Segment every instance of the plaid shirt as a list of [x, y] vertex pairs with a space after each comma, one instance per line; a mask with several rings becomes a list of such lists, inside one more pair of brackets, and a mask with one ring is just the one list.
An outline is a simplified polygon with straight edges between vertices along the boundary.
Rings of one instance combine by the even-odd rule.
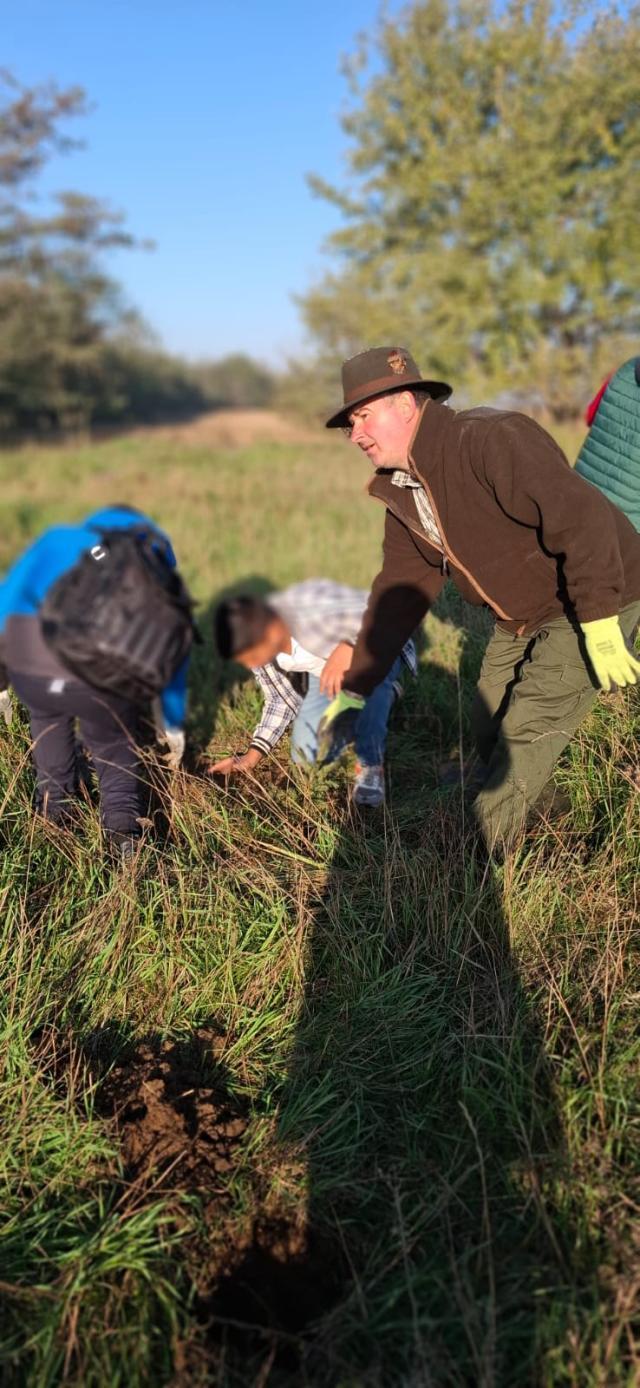
[[[369, 596], [367, 590], [353, 588], [325, 579], [310, 579], [268, 596], [268, 602], [283, 619], [297, 642], [306, 650], [326, 661], [338, 642], [345, 641], [355, 644]], [[275, 747], [299, 712], [307, 692], [308, 680], [303, 673], [281, 670], [273, 660], [254, 672], [264, 698], [262, 716], [252, 735], [251, 745], [266, 754]], [[402, 651], [402, 658], [413, 675], [417, 674], [417, 661], [414, 643], [409, 639]]]
[[418, 518], [427, 537], [440, 551], [445, 552], [442, 540], [429, 499], [421, 483], [407, 471], [398, 469], [393, 472], [391, 480], [394, 485], [409, 489], [413, 491]]

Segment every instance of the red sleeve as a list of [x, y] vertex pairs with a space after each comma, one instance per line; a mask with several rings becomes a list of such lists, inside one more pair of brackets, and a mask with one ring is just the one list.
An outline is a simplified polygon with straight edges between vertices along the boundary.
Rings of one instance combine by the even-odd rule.
[[591, 401], [588, 406], [585, 413], [585, 420], [589, 428], [592, 425], [602, 398], [608, 384], [614, 372], [610, 372], [605, 379], [602, 384], [597, 393]]

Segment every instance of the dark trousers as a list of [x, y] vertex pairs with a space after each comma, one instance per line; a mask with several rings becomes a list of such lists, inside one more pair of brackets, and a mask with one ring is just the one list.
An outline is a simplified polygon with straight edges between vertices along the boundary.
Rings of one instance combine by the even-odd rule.
[[110, 834], [138, 835], [141, 830], [138, 821], [142, 811], [142, 787], [136, 743], [139, 712], [131, 703], [76, 681], [56, 680], [9, 671], [10, 684], [29, 711], [32, 740], [32, 753], [36, 771], [38, 809], [47, 819], [64, 823], [78, 789], [77, 746], [74, 720], [79, 720], [81, 740], [90, 752], [100, 787], [102, 822]]

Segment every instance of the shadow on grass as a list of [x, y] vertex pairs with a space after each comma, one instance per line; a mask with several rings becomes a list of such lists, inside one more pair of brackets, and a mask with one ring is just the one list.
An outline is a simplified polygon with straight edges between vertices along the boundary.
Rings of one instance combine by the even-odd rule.
[[[310, 901], [304, 996], [286, 1084], [280, 1097], [279, 1141], [306, 1163], [308, 1196], [304, 1247], [291, 1259], [254, 1245], [206, 1305], [213, 1345], [224, 1350], [225, 1383], [297, 1384], [386, 1388], [390, 1385], [527, 1385], [538, 1381], [548, 1321], [554, 1320], [554, 1342], [561, 1336], [569, 1279], [563, 1249], [571, 1231], [556, 1226], [546, 1191], [564, 1152], [537, 1009], [524, 987], [510, 945], [497, 868], [488, 860], [460, 795], [438, 798], [433, 707], [447, 709], [452, 737], [470, 692], [456, 677], [430, 666], [410, 695], [389, 749], [392, 791], [388, 812], [365, 819], [346, 810], [325, 884]], [[482, 644], [473, 638], [461, 667], [474, 681]]]
[[[272, 1348], [274, 1368], [286, 1381], [315, 1384], [526, 1384], [533, 1383], [547, 1288], [563, 1282], [562, 1234], [554, 1229], [539, 1194], [562, 1144], [535, 1010], [521, 985], [502, 914], [499, 890], [445, 810], [438, 810], [409, 851], [403, 848], [390, 825], [363, 829], [346, 821], [334, 856], [330, 880], [315, 909], [307, 960], [306, 987], [287, 1084], [281, 1099], [279, 1138], [306, 1159], [308, 1195], [305, 1255], [284, 1263], [255, 1246], [210, 1305], [217, 1320], [233, 1322], [226, 1344], [247, 1364], [257, 1351]], [[295, 1349], [284, 1335], [301, 1334]]]

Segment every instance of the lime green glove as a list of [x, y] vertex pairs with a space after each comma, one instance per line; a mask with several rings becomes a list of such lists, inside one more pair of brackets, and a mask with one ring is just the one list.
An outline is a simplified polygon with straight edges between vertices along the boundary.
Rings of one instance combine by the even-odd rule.
[[354, 739], [356, 722], [365, 702], [364, 697], [341, 690], [327, 708], [319, 724], [317, 762], [321, 764], [335, 761]]
[[619, 687], [635, 684], [640, 676], [640, 663], [628, 648], [617, 616], [581, 623], [585, 639], [587, 653], [596, 679], [601, 688], [608, 691], [614, 686]]

